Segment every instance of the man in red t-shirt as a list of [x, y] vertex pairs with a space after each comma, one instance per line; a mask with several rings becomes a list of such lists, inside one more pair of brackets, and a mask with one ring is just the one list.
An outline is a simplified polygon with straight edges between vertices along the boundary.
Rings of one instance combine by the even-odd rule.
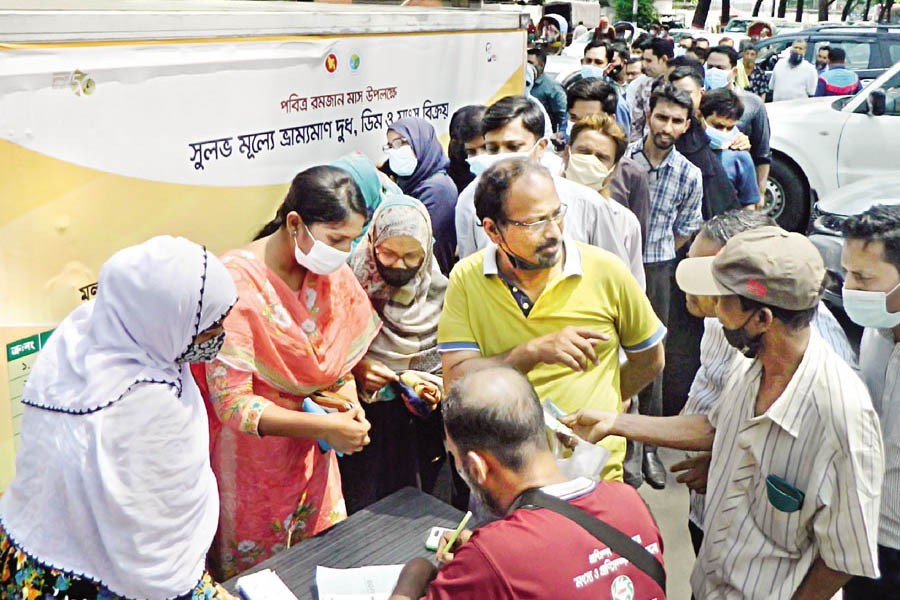
[[429, 599], [542, 599], [553, 598], [605, 600], [664, 600], [665, 594], [653, 579], [568, 518], [545, 508], [509, 510], [519, 495], [527, 489], [539, 487], [543, 492], [560, 498], [615, 527], [645, 547], [662, 564], [662, 541], [658, 528], [645, 503], [631, 486], [612, 481], [595, 482], [586, 478], [570, 480], [561, 473], [547, 443], [542, 411], [535, 391], [525, 377], [511, 368], [495, 367], [471, 373], [457, 382], [445, 399], [442, 410], [447, 436], [447, 447], [454, 457], [456, 468], [483, 505], [504, 518], [462, 535], [453, 552], [440, 555], [444, 562], [440, 571], [423, 558], [412, 561], [405, 566], [391, 600], [403, 600], [425, 597]]

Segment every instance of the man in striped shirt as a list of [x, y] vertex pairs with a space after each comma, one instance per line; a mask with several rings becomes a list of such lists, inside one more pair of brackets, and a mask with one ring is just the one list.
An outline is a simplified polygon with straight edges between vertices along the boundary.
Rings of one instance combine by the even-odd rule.
[[878, 581], [856, 576], [844, 587], [844, 600], [878, 598], [900, 598], [900, 206], [875, 206], [864, 213], [850, 218], [844, 224], [845, 244], [842, 256], [842, 264], [846, 272], [843, 296], [845, 310], [852, 320], [865, 327], [860, 352], [860, 373], [869, 389], [875, 409], [879, 414], [885, 446], [885, 471], [882, 494], [878, 555], [881, 577]]
[[880, 427], [864, 384], [809, 326], [821, 296], [825, 270], [820, 254], [804, 236], [773, 227], [761, 227], [735, 235], [716, 256], [683, 260], [675, 276], [686, 293], [698, 296], [718, 296], [716, 310], [728, 342], [752, 360], [736, 363], [725, 384], [726, 395], [706, 417], [695, 415], [657, 418], [583, 410], [562, 420], [591, 442], [611, 434], [682, 449], [712, 449], [705, 522], [706, 535], [691, 577], [692, 590], [697, 599], [829, 599], [854, 575], [877, 577], [877, 526], [884, 459]]
[[[683, 415], [708, 415], [723, 395], [729, 368], [736, 362], [748, 360], [729, 344], [724, 334], [724, 328], [715, 313], [716, 297], [687, 295], [687, 309], [695, 317], [704, 318], [704, 331], [700, 346], [700, 366], [691, 386]], [[736, 210], [706, 221], [692, 243], [687, 257], [715, 256], [731, 238], [738, 234], [758, 227], [775, 225], [775, 220], [763, 212]], [[695, 453], [688, 459], [671, 466], [672, 471], [687, 471], [678, 477], [678, 481], [685, 483], [691, 488], [690, 501], [689, 529], [694, 549], [697, 554], [702, 543], [707, 481], [710, 453]], [[857, 370], [857, 357], [842, 327], [821, 301], [810, 325], [846, 363]]]

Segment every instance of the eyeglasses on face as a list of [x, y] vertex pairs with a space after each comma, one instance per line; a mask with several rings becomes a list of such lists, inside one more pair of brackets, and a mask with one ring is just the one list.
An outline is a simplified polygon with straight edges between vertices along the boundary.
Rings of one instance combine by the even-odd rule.
[[407, 140], [402, 138], [398, 138], [390, 142], [389, 142], [382, 147], [382, 151], [386, 152], [392, 149], [397, 149], [410, 143]]
[[540, 231], [547, 227], [552, 223], [558, 225], [562, 223], [568, 207], [564, 204], [560, 204], [560, 208], [548, 218], [530, 222], [524, 222], [506, 219], [505, 218], [504, 223], [518, 227], [524, 228], [530, 231]]
[[400, 260], [408, 268], [417, 268], [421, 266], [425, 258], [421, 252], [415, 251], [400, 255], [386, 248], [376, 247], [376, 254], [381, 262], [386, 266], [395, 264]]

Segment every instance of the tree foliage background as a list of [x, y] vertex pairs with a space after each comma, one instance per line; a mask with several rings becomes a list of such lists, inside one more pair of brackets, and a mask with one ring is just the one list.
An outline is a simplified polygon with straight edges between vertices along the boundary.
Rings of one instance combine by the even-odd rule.
[[646, 29], [653, 23], [658, 21], [658, 14], [653, 0], [638, 0], [638, 9], [636, 19], [633, 13], [633, 0], [615, 0], [615, 8], [616, 18], [620, 20], [636, 22], [639, 27]]

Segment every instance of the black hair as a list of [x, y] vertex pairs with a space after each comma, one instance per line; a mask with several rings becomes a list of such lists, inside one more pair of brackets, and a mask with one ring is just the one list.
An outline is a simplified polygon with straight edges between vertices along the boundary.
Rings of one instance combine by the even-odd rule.
[[604, 113], [615, 116], [618, 99], [618, 95], [611, 85], [600, 78], [582, 78], [572, 84], [566, 89], [567, 99], [567, 110], [571, 110], [577, 100], [593, 101], [600, 101]]
[[449, 126], [450, 139], [448, 145], [448, 157], [458, 161], [466, 161], [466, 155], [464, 144], [481, 135], [481, 124], [483, 115], [486, 107], [482, 105], [467, 105], [457, 110], [451, 118]]
[[704, 48], [700, 48], [696, 46], [688, 50], [696, 56], [698, 60], [705, 62], [708, 57], [709, 50]]
[[642, 32], [637, 36], [633, 39], [631, 44], [632, 48], [642, 51], [652, 38], [648, 32]]
[[667, 66], [672, 69], [676, 69], [684, 67], [688, 67], [693, 69], [703, 77], [704, 72], [702, 63], [699, 61], [686, 55], [681, 55], [683, 56], [676, 57], [669, 61]]
[[677, 88], [669, 82], [663, 82], [659, 85], [654, 87], [650, 97], [650, 112], [652, 113], [658, 103], [662, 101], [670, 103], [685, 109], [689, 117], [693, 112], [693, 102], [689, 93]]
[[643, 50], [651, 50], [654, 55], [658, 58], [666, 57], [670, 59], [674, 57], [674, 45], [672, 41], [664, 38], [651, 38], [640, 48]]
[[744, 107], [743, 103], [736, 93], [727, 88], [719, 88], [707, 91], [703, 96], [700, 103], [699, 110], [704, 117], [715, 115], [735, 120], [739, 120], [743, 115], [744, 111]]
[[545, 128], [545, 119], [540, 107], [525, 96], [508, 96], [499, 100], [485, 110], [482, 120], [482, 135], [501, 128], [521, 116], [525, 129], [532, 133], [538, 138], [544, 137]]
[[844, 63], [846, 59], [846, 53], [844, 49], [840, 47], [834, 46], [828, 46], [828, 53], [829, 63]]
[[630, 52], [628, 48], [627, 44], [621, 41], [617, 41], [610, 44], [613, 52], [612, 58], [617, 54], [621, 57], [623, 62], [626, 63], [630, 60]]
[[[536, 392], [524, 375], [509, 367], [490, 368], [490, 373], [474, 372], [464, 377], [452, 386], [442, 402], [442, 417], [447, 433], [457, 448], [461, 462], [469, 451], [490, 451], [502, 466], [519, 472], [538, 448], [547, 448], [543, 411]], [[503, 385], [485, 392], [483, 388], [486, 375]], [[500, 393], [500, 398], [484, 398], [495, 391]]]
[[713, 53], [717, 53], [726, 55], [732, 67], [736, 67], [740, 57], [739, 53], [733, 48], [728, 46], [718, 45], [709, 49], [707, 53], [707, 57]]
[[744, 39], [740, 42], [739, 46], [741, 54], [751, 49], [755, 52], [757, 51], [751, 39]]
[[777, 226], [776, 221], [769, 215], [762, 211], [750, 211], [739, 209], [735, 209], [709, 219], [701, 225], [700, 233], [719, 246], [724, 247], [727, 242], [737, 234], [764, 226]]
[[541, 48], [537, 47], [533, 47], [527, 50], [527, 56], [533, 56], [537, 58], [539, 63], [543, 66], [546, 65], [547, 59], [547, 54], [545, 50]]
[[855, 215], [846, 219], [843, 224], [843, 234], [846, 239], [863, 241], [866, 245], [873, 242], [882, 242], [885, 261], [893, 265], [900, 273], [900, 205], [875, 205], [859, 215]]
[[610, 61], [612, 58], [612, 48], [611, 43], [607, 40], [598, 40], [594, 39], [585, 46], [583, 54], [585, 57], [589, 51], [596, 48], [604, 48], [606, 61]]
[[673, 83], [689, 77], [697, 84], [700, 89], [704, 89], [704, 80], [699, 69], [688, 66], [683, 66], [677, 68], [668, 75], [668, 80]]
[[782, 322], [789, 329], [795, 331], [809, 326], [818, 311], [818, 303], [814, 306], [810, 308], [801, 310], [791, 310], [766, 304], [743, 296], [738, 296], [743, 312], [759, 310], [765, 308], [769, 309], [775, 318]]
[[359, 187], [349, 173], [339, 168], [330, 166], [314, 166], [299, 173], [295, 176], [284, 200], [277, 212], [275, 218], [263, 227], [253, 240], [257, 240], [275, 233], [285, 224], [287, 215], [291, 212], [297, 212], [306, 226], [315, 223], [334, 223], [344, 221], [352, 212], [366, 217], [367, 213], [366, 205]]
[[694, 45], [701, 42], [705, 42], [708, 44], [709, 44], [709, 40], [707, 38], [703, 37], [698, 37], [694, 38]]
[[478, 221], [482, 222], [486, 219], [490, 219], [497, 223], [505, 222], [505, 209], [504, 204], [509, 188], [520, 178], [529, 174], [538, 174], [551, 179], [550, 172], [538, 162], [527, 158], [508, 158], [500, 161], [488, 168], [481, 176], [475, 191], [474, 202]]

